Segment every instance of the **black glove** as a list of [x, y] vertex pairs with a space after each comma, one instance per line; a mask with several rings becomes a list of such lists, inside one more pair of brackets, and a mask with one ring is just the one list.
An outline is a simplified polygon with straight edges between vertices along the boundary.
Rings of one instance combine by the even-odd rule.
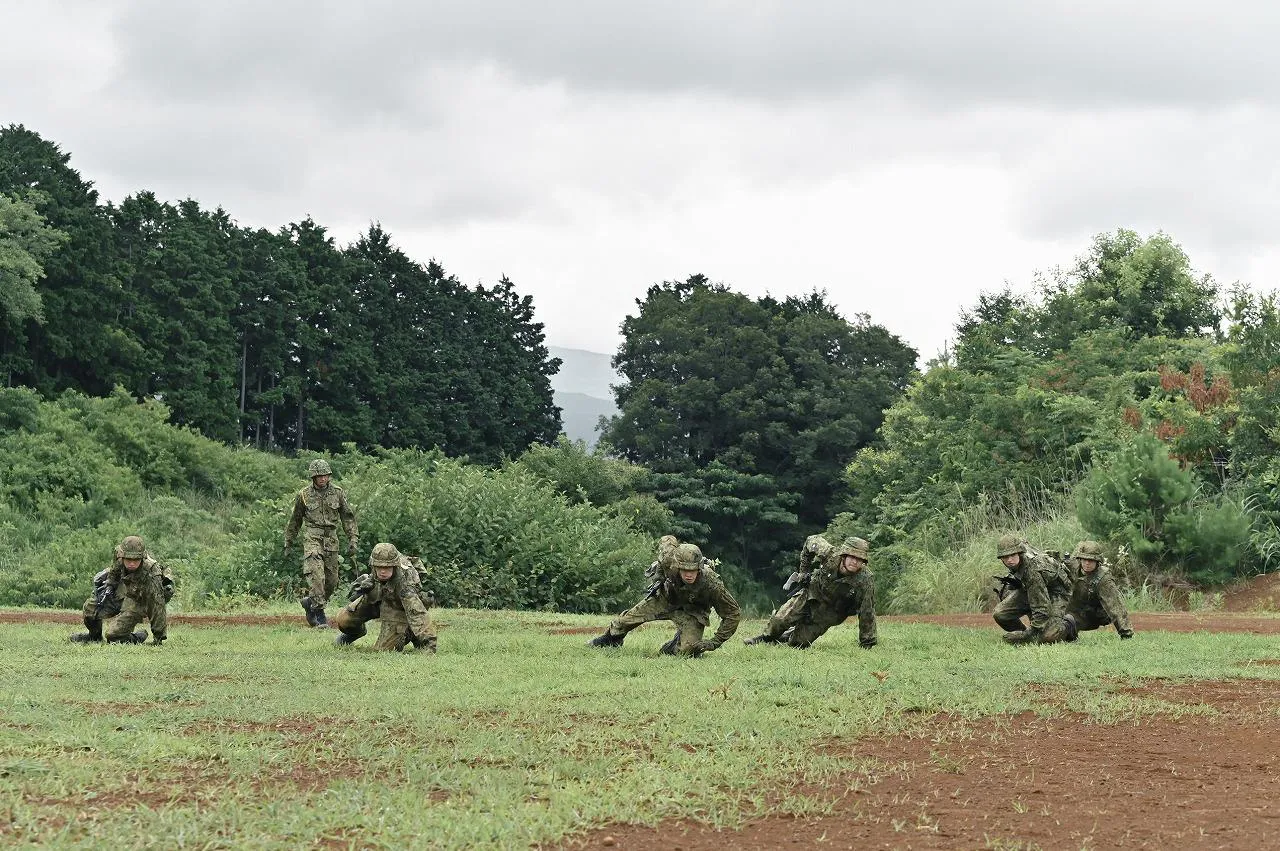
[[696, 646], [696, 651], [699, 653], [714, 651], [720, 648], [721, 644], [713, 640], [707, 640], [700, 640]]
[[1119, 633], [1120, 639], [1127, 639], [1132, 638], [1134, 634], [1132, 630], [1128, 630], [1123, 632]]

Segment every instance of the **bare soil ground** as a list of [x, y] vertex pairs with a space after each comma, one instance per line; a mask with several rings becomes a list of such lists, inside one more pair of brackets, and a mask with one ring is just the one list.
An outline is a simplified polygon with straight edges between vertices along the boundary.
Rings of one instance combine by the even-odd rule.
[[[567, 849], [670, 849], [887, 848], [924, 849], [953, 848], [1269, 848], [1280, 830], [1280, 749], [1274, 744], [1280, 709], [1280, 688], [1274, 681], [1240, 680], [1191, 684], [1155, 683], [1126, 691], [1215, 711], [1207, 716], [1145, 718], [1140, 724], [1100, 725], [1076, 714], [1047, 719], [1028, 713], [973, 722], [942, 716], [924, 718], [913, 733], [886, 739], [838, 740], [823, 744], [826, 753], [850, 756], [850, 773], [827, 791], [834, 804], [831, 814], [821, 817], [767, 817], [749, 822], [738, 831], [719, 831], [697, 823], [677, 822], [651, 827], [613, 825], [562, 845]], [[876, 761], [873, 768], [858, 767], [868, 756]]]

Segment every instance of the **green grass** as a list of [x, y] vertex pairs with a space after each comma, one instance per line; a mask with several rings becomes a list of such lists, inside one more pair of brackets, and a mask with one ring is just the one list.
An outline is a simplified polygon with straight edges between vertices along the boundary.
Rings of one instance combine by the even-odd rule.
[[5, 624], [6, 662], [0, 674], [0, 841], [9, 846], [178, 848], [439, 847], [523, 848], [613, 821], [652, 823], [677, 816], [729, 827], [759, 813], [823, 813], [831, 800], [812, 792], [861, 767], [824, 742], [902, 731], [941, 711], [967, 717], [1020, 712], [1083, 712], [1103, 723], [1136, 722], [1153, 713], [1206, 711], [1120, 693], [1123, 684], [1146, 678], [1280, 677], [1280, 667], [1249, 665], [1250, 660], [1278, 657], [1274, 636], [1141, 633], [1130, 642], [1100, 630], [1069, 646], [1013, 648], [1002, 645], [996, 631], [884, 622], [879, 648], [859, 650], [855, 628], [839, 627], [808, 651], [741, 645], [760, 624], [748, 623], [724, 649], [697, 661], [655, 656], [671, 631], [662, 623], [634, 633], [619, 651], [585, 647], [586, 635], [551, 635], [556, 626], [604, 626], [607, 618], [548, 614], [439, 610], [440, 654], [375, 654], [367, 647], [335, 649], [331, 634], [289, 626], [212, 628], [175, 625], [166, 647], [77, 646], [65, 641], [72, 627], [53, 623]]

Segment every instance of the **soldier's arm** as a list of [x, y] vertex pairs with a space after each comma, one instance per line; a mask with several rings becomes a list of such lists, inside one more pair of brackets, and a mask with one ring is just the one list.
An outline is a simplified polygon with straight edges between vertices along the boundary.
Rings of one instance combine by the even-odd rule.
[[860, 590], [861, 599], [858, 608], [859, 634], [859, 643], [864, 648], [871, 648], [878, 643], [874, 602], [874, 584], [868, 576]]
[[423, 637], [431, 634], [431, 623], [428, 611], [420, 596], [421, 584], [416, 572], [409, 570], [404, 577], [398, 589], [410, 629], [415, 636]]
[[348, 499], [344, 490], [341, 494], [339, 502], [339, 511], [344, 530], [349, 542], [357, 542], [359, 537], [356, 514]]
[[1032, 564], [1026, 572], [1027, 580], [1026, 592], [1030, 609], [1030, 624], [1033, 629], [1041, 630], [1047, 625], [1050, 609], [1050, 598], [1045, 580], [1037, 565]]
[[292, 513], [285, 530], [285, 546], [287, 547], [292, 545], [302, 524], [305, 514], [305, 504], [302, 497], [302, 493], [300, 491], [296, 496]]
[[1116, 631], [1122, 637], [1129, 638], [1134, 633], [1131, 627], [1127, 610], [1114, 579], [1109, 575], [1103, 575], [1098, 584], [1098, 591], [1101, 605]]
[[741, 618], [741, 611], [738, 603], [721, 581], [716, 591], [713, 603], [713, 607], [720, 618], [720, 624], [711, 641], [716, 647], [722, 646], [737, 631]]

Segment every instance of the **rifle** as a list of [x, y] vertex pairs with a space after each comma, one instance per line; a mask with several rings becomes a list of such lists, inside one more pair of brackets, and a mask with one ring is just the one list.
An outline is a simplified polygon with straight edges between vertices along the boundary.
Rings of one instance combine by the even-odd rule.
[[95, 616], [99, 619], [112, 617], [120, 613], [123, 602], [116, 593], [116, 585], [110, 582], [110, 569], [105, 569], [94, 577], [94, 592]]
[[995, 590], [998, 600], [1003, 601], [1005, 597], [1012, 593], [1022, 589], [1022, 583], [1013, 574], [1006, 574], [993, 576], [997, 583]]
[[811, 578], [811, 573], [807, 572], [795, 571], [790, 576], [784, 583], [782, 587], [784, 592], [788, 592], [793, 589], [801, 590], [807, 586]]

